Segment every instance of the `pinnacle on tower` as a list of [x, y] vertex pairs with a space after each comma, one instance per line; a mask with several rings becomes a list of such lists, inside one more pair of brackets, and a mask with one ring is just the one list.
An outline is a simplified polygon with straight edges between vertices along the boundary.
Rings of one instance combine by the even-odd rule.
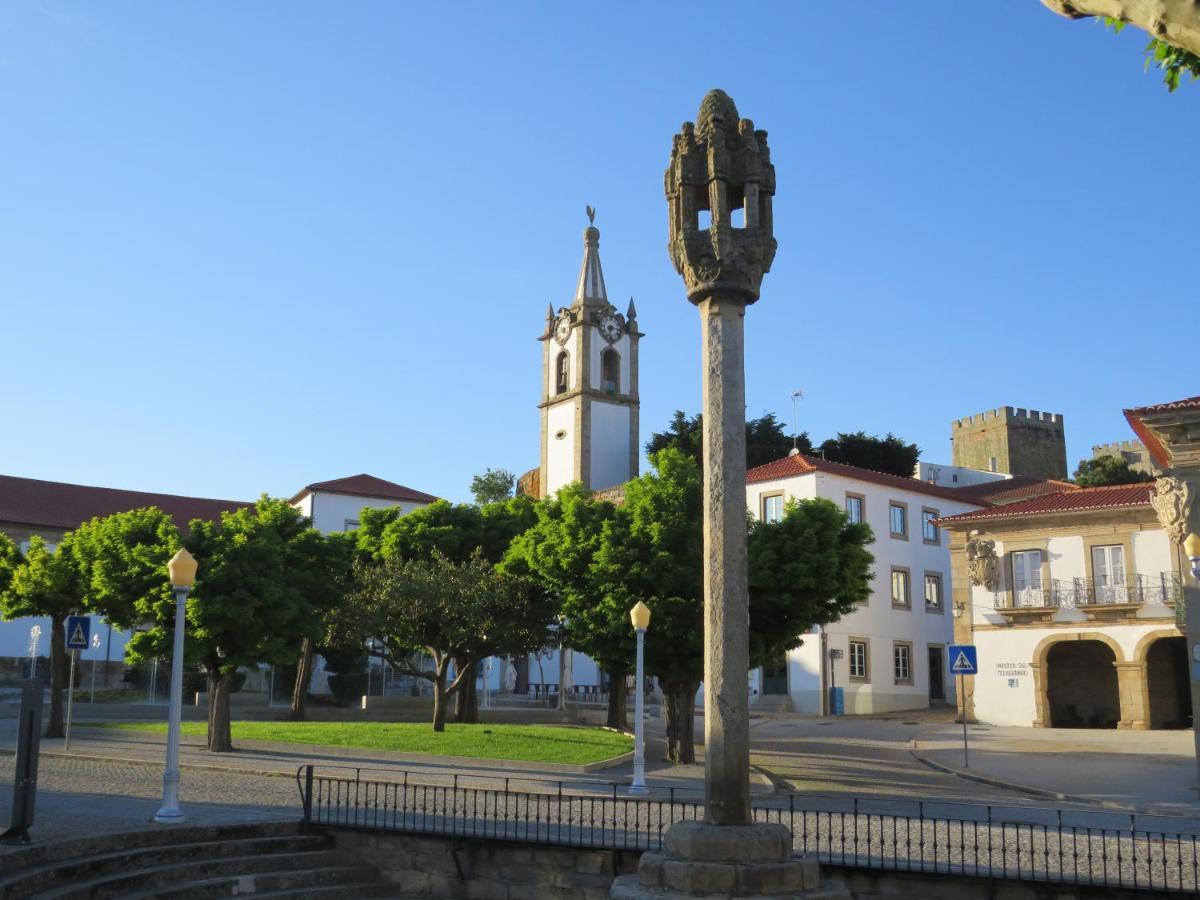
[[633, 298], [631, 295], [626, 317], [627, 322], [631, 322], [635, 320], [637, 316]]
[[599, 255], [599, 231], [594, 225], [594, 208], [587, 206], [589, 224], [584, 233], [584, 256], [573, 303], [576, 307], [591, 304], [608, 305], [608, 300]]

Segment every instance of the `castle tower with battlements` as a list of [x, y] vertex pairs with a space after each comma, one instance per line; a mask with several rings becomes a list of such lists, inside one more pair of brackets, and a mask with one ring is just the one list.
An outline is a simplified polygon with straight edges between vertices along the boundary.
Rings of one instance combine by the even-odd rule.
[[952, 423], [953, 465], [986, 471], [1050, 479], [1066, 479], [1068, 474], [1063, 415], [1006, 406], [956, 420]]

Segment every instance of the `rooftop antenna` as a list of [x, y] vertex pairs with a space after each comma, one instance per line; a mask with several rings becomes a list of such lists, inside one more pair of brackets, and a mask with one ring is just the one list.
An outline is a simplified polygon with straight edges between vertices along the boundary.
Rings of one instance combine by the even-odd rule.
[[798, 388], [793, 390], [791, 395], [793, 404], [793, 447], [788, 456], [795, 456], [799, 455], [798, 444], [798, 404], [799, 400], [803, 399], [803, 390]]

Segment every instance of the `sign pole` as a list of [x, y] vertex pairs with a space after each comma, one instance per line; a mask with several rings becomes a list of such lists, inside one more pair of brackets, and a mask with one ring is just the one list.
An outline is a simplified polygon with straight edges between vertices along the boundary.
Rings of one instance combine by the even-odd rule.
[[965, 692], [965, 675], [959, 674], [959, 695], [961, 700], [962, 708], [964, 763], [964, 768], [969, 768], [968, 745], [967, 712], [967, 708]]
[[74, 689], [76, 666], [79, 650], [71, 650], [71, 663], [69, 673], [67, 716], [66, 721], [64, 750], [69, 751], [73, 705]]

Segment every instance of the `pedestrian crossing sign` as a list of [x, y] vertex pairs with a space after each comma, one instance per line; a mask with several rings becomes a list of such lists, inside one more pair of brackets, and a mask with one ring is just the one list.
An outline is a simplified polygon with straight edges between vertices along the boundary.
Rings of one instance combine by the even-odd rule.
[[68, 616], [66, 624], [66, 647], [70, 650], [84, 650], [89, 647], [90, 635], [90, 616]]
[[976, 645], [949, 645], [948, 652], [951, 673], [957, 675], [976, 675], [978, 671]]

